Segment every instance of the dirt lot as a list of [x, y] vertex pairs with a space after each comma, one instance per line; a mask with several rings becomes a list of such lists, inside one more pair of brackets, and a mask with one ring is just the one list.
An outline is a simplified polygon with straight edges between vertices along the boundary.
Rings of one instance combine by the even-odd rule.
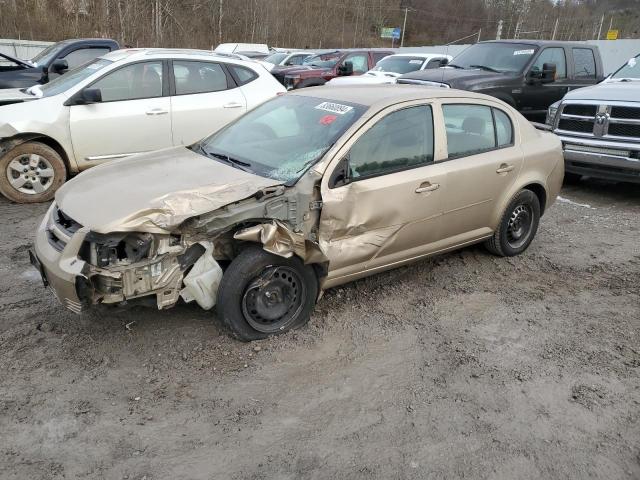
[[561, 198], [544, 217], [536, 240], [524, 256], [511, 259], [494, 258], [478, 246], [386, 273], [326, 293], [307, 328], [255, 344], [240, 344], [222, 332], [214, 315], [185, 304], [166, 312], [143, 309], [93, 312], [77, 316], [64, 310], [41, 285], [37, 273], [29, 267], [26, 252], [46, 205], [20, 206], [0, 200], [0, 454], [0, 479], [214, 479], [381, 478], [601, 479], [640, 478], [640, 187], [585, 182], [564, 189]]

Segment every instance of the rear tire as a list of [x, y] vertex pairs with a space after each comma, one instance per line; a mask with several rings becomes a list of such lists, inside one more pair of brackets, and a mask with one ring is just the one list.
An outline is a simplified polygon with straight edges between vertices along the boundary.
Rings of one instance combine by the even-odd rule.
[[511, 201], [507, 207], [493, 236], [485, 242], [486, 248], [492, 253], [499, 256], [515, 256], [525, 251], [532, 241], [535, 236], [539, 224], [540, 214], [540, 203], [536, 194], [529, 190], [521, 190]]
[[53, 198], [57, 189], [65, 182], [67, 175], [67, 170], [64, 162], [60, 155], [50, 147], [40, 142], [26, 142], [15, 147], [4, 154], [0, 159], [0, 193], [12, 201], [18, 203], [36, 203], [49, 201]]
[[318, 282], [312, 267], [306, 265], [297, 257], [286, 258], [266, 252], [261, 247], [250, 247], [239, 254], [231, 263], [224, 274], [218, 292], [216, 309], [224, 324], [237, 339], [244, 341], [259, 340], [306, 324], [314, 307], [318, 289]]

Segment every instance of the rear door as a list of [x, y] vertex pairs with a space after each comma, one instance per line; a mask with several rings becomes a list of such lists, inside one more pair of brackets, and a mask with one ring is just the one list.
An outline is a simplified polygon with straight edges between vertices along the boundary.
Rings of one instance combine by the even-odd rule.
[[589, 48], [583, 48], [575, 47], [571, 49], [573, 72], [573, 87], [576, 88], [595, 84], [598, 80], [597, 75], [596, 59], [593, 50]]
[[443, 163], [447, 166], [446, 184], [443, 193], [443, 213], [442, 236], [457, 244], [476, 239], [491, 233], [493, 214], [509, 188], [517, 178], [523, 162], [523, 155], [518, 143], [515, 139], [514, 122], [508, 113], [497, 107], [472, 103], [467, 100], [442, 100], [442, 113], [446, 130], [447, 158]]
[[174, 145], [189, 145], [216, 131], [245, 112], [247, 108], [246, 100], [241, 90], [224, 64], [219, 62], [188, 60], [172, 60], [170, 69], [173, 81], [171, 101], [172, 121], [172, 136]]
[[172, 146], [171, 123], [166, 66], [161, 59], [130, 64], [109, 72], [86, 88], [100, 90], [103, 102], [86, 105], [70, 105], [70, 130], [75, 157], [81, 168], [97, 164], [107, 160]]

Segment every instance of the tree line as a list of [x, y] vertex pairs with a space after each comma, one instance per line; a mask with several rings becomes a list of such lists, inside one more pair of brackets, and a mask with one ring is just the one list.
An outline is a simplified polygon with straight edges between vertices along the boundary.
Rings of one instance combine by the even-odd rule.
[[619, 30], [621, 38], [637, 38], [640, 34], [640, 0], [302, 0], [0, 0], [0, 38], [16, 38], [49, 41], [81, 37], [109, 37], [129, 46], [152, 47], [184, 47], [209, 49], [222, 42], [266, 43], [271, 46], [305, 48], [391, 47], [391, 40], [379, 38], [382, 27], [402, 27], [406, 23], [404, 46], [415, 46], [454, 43], [471, 43], [479, 39], [494, 39], [500, 30], [501, 38], [526, 38], [576, 40], [603, 38], [610, 26]]

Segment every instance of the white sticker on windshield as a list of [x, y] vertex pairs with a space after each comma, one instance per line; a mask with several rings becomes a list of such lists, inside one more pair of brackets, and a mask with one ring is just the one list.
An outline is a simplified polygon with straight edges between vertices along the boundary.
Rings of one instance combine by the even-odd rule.
[[326, 111], [342, 115], [347, 113], [354, 109], [353, 107], [336, 103], [328, 102], [324, 102], [314, 107], [317, 109]]
[[417, 60], [410, 60], [409, 63], [412, 64], [422, 64], [423, 62], [423, 60], [415, 59]]
[[513, 52], [513, 55], [530, 55], [534, 53], [534, 49], [527, 49], [525, 50], [518, 50]]
[[627, 62], [628, 66], [632, 68], [635, 67], [636, 63], [637, 63], [636, 58], [632, 58]]

